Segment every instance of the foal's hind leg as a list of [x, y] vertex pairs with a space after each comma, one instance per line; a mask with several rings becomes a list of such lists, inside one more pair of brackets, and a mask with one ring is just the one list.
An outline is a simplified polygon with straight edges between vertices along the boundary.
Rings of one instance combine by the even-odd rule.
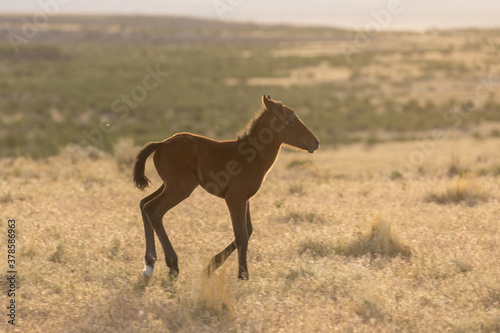
[[[208, 276], [209, 276], [222, 265], [225, 261], [232, 253], [237, 248], [234, 240], [222, 251], [213, 257], [210, 262], [206, 270]], [[249, 239], [253, 231], [252, 223], [251, 222], [249, 202], [247, 202], [246, 217], [246, 225]]]
[[167, 265], [170, 269], [169, 273], [172, 277], [176, 277], [179, 272], [177, 256], [168, 237], [162, 222], [162, 218], [166, 212], [188, 197], [196, 187], [198, 184], [193, 181], [186, 180], [181, 186], [174, 183], [168, 183], [160, 194], [145, 204], [144, 209], [145, 214], [158, 237], [161, 243], [164, 252]]
[[151, 225], [144, 211], [145, 204], [160, 194], [164, 190], [165, 186], [163, 183], [162, 186], [156, 190], [156, 191], [144, 198], [140, 202], [140, 207], [144, 226], [146, 247], [144, 263], [145, 265], [143, 272], [144, 276], [148, 278], [151, 278], [154, 272], [154, 266], [157, 259], [155, 247], [154, 230]]

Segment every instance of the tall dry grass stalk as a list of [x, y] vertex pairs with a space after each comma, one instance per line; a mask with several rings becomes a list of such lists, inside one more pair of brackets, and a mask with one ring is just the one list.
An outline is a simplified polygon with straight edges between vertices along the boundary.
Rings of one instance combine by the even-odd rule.
[[227, 272], [227, 267], [223, 266], [218, 271], [211, 274], [210, 277], [205, 274], [203, 274], [201, 282], [201, 290], [199, 303], [201, 312], [209, 312], [210, 314], [221, 315], [226, 315], [231, 313], [234, 308], [234, 291], [232, 282], [232, 276], [228, 279]]
[[346, 244], [340, 244], [335, 249], [336, 254], [359, 257], [368, 253], [373, 256], [378, 255], [393, 257], [400, 255], [406, 257], [412, 256], [410, 247], [402, 242], [392, 228], [392, 223], [378, 215], [370, 222], [367, 232], [363, 233], [359, 233], [357, 239], [354, 240]]

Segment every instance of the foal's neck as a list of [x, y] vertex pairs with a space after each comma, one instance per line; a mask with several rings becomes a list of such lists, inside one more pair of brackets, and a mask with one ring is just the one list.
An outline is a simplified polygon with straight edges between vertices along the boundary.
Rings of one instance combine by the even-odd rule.
[[266, 171], [271, 168], [277, 158], [280, 150], [283, 143], [280, 138], [279, 133], [276, 128], [271, 125], [270, 122], [271, 118], [269, 114], [262, 117], [247, 136], [247, 141], [252, 142], [253, 140], [253, 146], [257, 149], [256, 159], [259, 160]]

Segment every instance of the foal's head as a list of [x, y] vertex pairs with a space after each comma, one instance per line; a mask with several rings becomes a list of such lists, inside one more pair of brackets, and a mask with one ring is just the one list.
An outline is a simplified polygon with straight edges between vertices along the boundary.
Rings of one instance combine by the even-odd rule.
[[264, 95], [262, 99], [265, 106], [270, 115], [273, 128], [277, 133], [280, 139], [283, 143], [302, 150], [306, 150], [311, 154], [319, 148], [319, 141], [317, 138], [300, 119], [293, 110], [282, 103], [274, 100], [267, 96]]

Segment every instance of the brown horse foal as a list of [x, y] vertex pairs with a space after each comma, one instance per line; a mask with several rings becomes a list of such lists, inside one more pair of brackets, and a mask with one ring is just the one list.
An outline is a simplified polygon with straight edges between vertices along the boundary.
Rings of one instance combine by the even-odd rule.
[[235, 238], [225, 249], [211, 259], [207, 271], [208, 275], [221, 265], [234, 250], [238, 249], [239, 272], [237, 276], [241, 279], [248, 279], [248, 273], [246, 256], [249, 237], [252, 233], [252, 226], [250, 216], [249, 200], [260, 188], [267, 173], [274, 163], [283, 143], [312, 153], [319, 148], [319, 141], [297, 116], [294, 111], [281, 103], [273, 100], [268, 96], [263, 96], [264, 110], [257, 114], [249, 124], [245, 132], [234, 141], [217, 141], [188, 133], [179, 133], [161, 142], [150, 143], [138, 154], [134, 168], [133, 177], [135, 185], [142, 190], [148, 186], [149, 180], [144, 174], [146, 158], [154, 152], [154, 165], [163, 182], [155, 192], [141, 200], [140, 205], [145, 231], [146, 247], [144, 275], [148, 278], [152, 277], [157, 256], [155, 248], [154, 232], [156, 232], [164, 251], [167, 265], [170, 269], [170, 275], [175, 278], [179, 272], [177, 256], [166, 233], [162, 221], [164, 214], [189, 196], [199, 184], [211, 194], [225, 199], [231, 217]]

